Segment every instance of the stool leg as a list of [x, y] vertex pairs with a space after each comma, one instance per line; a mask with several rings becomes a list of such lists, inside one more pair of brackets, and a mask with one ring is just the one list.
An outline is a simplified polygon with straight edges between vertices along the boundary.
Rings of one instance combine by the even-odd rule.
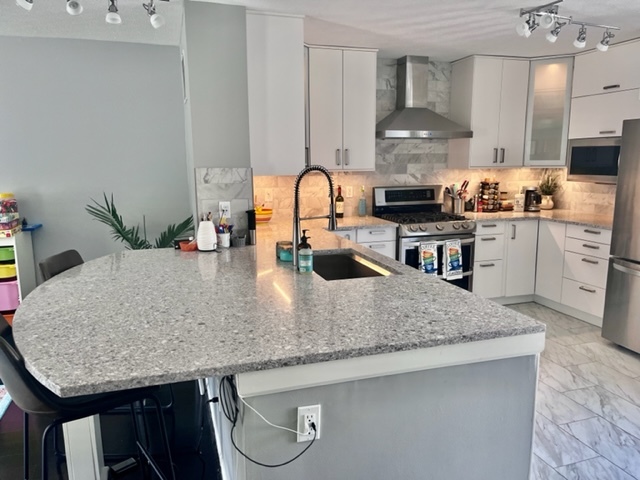
[[142, 472], [143, 478], [148, 478], [148, 473], [147, 466], [145, 461], [143, 461], [143, 456], [140, 451], [140, 435], [137, 420], [134, 403], [129, 404], [133, 426], [136, 445], [136, 452], [139, 464]]
[[162, 439], [167, 456], [170, 467], [171, 475], [172, 480], [176, 480], [174, 466], [171, 453], [171, 449], [167, 433], [166, 424], [164, 420], [163, 412], [161, 406], [160, 401], [155, 397], [150, 397], [150, 400], [152, 400], [156, 408], [156, 413], [158, 418]]
[[29, 426], [28, 413], [23, 411], [23, 470], [24, 480], [29, 480]]
[[58, 424], [54, 421], [46, 427], [44, 431], [42, 436], [41, 465], [42, 470], [41, 475], [42, 480], [48, 480], [48, 454], [47, 442], [48, 436], [51, 430]]

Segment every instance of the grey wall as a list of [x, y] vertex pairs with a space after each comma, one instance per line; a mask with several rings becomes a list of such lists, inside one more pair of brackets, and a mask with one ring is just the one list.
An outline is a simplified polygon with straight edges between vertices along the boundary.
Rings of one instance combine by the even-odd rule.
[[191, 116], [194, 167], [250, 167], [246, 39], [246, 27], [245, 8], [241, 7], [191, 1], [185, 3], [185, 21], [189, 82], [189, 101]]
[[93, 220], [84, 210], [91, 197], [99, 199], [103, 192], [114, 193], [117, 205], [127, 223], [142, 222], [142, 215], [146, 214], [148, 235], [153, 238], [170, 223], [181, 221], [190, 214], [185, 155], [184, 117], [179, 48], [110, 42], [31, 38], [0, 37], [0, 191], [13, 191], [18, 199], [20, 213], [30, 221], [44, 223], [44, 228], [33, 235], [36, 261], [68, 248], [77, 248], [87, 260], [124, 248], [111, 239], [107, 227]]

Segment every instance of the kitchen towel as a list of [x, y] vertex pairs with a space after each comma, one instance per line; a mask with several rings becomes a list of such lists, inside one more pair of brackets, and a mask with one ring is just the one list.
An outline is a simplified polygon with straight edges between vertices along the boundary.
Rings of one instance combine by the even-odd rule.
[[0, 420], [8, 408], [11, 402], [11, 398], [6, 389], [4, 386], [0, 385]]
[[425, 273], [431, 275], [437, 275], [438, 271], [438, 252], [437, 243], [433, 242], [421, 242], [419, 246], [420, 260], [420, 269]]
[[446, 257], [444, 277], [447, 280], [461, 279], [463, 276], [463, 270], [462, 266], [463, 264], [461, 242], [458, 238], [453, 240], [447, 240], [445, 243], [445, 255]]

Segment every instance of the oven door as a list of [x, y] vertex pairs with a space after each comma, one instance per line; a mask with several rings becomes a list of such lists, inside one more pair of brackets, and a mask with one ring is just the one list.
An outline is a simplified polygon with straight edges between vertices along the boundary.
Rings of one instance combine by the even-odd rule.
[[451, 283], [469, 291], [473, 290], [472, 289], [473, 262], [475, 238], [473, 235], [457, 236], [456, 235], [443, 237], [418, 237], [404, 238], [400, 239], [399, 258], [400, 262], [418, 269], [420, 264], [419, 249], [420, 242], [433, 242], [437, 244], [438, 248], [438, 278], [444, 278], [443, 273], [443, 264], [445, 260], [444, 247], [447, 240], [459, 239], [461, 241], [463, 264], [463, 278], [449, 281]]

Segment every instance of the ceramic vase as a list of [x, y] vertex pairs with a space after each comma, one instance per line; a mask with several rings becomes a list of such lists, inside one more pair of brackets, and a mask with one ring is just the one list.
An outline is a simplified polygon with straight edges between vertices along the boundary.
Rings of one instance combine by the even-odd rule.
[[554, 204], [553, 200], [552, 195], [542, 195], [542, 201], [541, 199], [540, 209], [545, 210], [550, 210], [554, 208]]

